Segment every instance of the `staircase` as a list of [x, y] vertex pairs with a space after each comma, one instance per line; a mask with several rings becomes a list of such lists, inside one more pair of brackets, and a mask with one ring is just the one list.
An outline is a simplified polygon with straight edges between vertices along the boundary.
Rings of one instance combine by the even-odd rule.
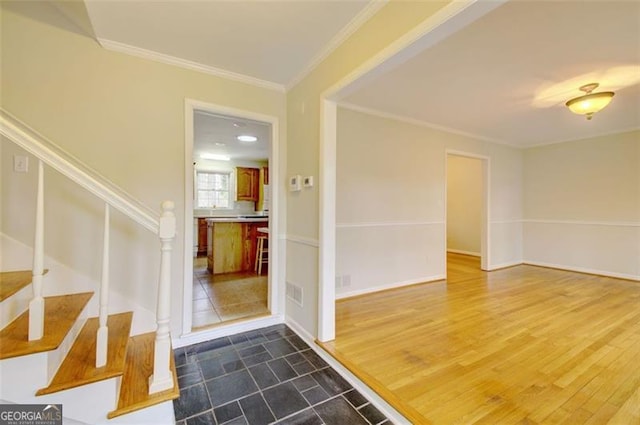
[[[164, 201], [160, 215], [138, 203], [133, 198], [3, 110], [0, 110], [0, 134], [39, 159], [36, 198], [32, 270], [0, 271], [0, 400], [16, 403], [43, 404], [63, 404], [63, 416], [79, 421], [91, 423], [116, 423], [120, 417], [123, 423], [141, 423], [140, 417], [130, 416], [132, 412], [161, 407], [162, 422], [173, 423], [171, 400], [180, 396], [169, 336], [171, 242], [175, 236], [175, 219], [172, 202]], [[99, 291], [43, 296], [43, 286], [53, 284], [47, 281], [48, 271], [44, 267], [44, 235], [43, 168], [46, 163], [101, 199], [105, 202], [104, 235], [102, 242], [102, 274]], [[116, 208], [147, 229], [158, 235], [161, 243], [159, 283], [157, 287], [156, 331], [131, 336], [132, 323], [135, 312], [129, 311], [115, 313], [109, 309], [109, 222], [110, 208]], [[98, 316], [88, 318], [90, 301], [96, 296], [99, 303]], [[147, 418], [143, 422], [154, 423], [159, 421]]]

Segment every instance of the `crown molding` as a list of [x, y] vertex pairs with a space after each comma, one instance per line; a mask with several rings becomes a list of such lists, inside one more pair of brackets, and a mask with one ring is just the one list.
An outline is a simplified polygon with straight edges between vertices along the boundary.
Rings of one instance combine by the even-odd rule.
[[138, 57], [203, 73], [243, 83], [261, 88], [282, 92], [286, 91], [284, 85], [221, 69], [157, 52], [106, 39], [102, 38], [96, 38], [100, 45], [105, 49]]
[[495, 139], [482, 136], [448, 127], [435, 124], [415, 118], [411, 118], [370, 108], [360, 106], [344, 102], [339, 102], [338, 106], [342, 108], [366, 114], [419, 126], [471, 138], [482, 141], [506, 146], [517, 149], [522, 149], [521, 147], [511, 144], [499, 139]]
[[602, 133], [597, 133], [583, 137], [565, 139], [548, 142], [539, 143], [523, 145], [522, 147], [525, 149], [541, 147], [558, 144], [591, 139], [601, 137], [611, 136], [640, 130], [640, 126], [634, 126], [617, 130], [601, 132]]
[[322, 50], [311, 59], [302, 71], [297, 74], [292, 80], [287, 83], [285, 87], [287, 91], [292, 88], [300, 82], [308, 75], [334, 51], [384, 6], [388, 3], [389, 0], [373, 0], [364, 8], [344, 27], [322, 48]]

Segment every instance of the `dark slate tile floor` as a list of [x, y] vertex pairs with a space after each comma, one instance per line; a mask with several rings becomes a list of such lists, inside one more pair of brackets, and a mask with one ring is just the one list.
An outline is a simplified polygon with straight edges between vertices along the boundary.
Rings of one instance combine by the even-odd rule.
[[367, 425], [392, 424], [389, 420], [312, 350], [307, 344], [285, 325], [277, 325], [266, 328], [221, 338], [174, 350], [181, 397], [173, 402], [177, 425], [264, 425], [269, 424], [304, 425]]

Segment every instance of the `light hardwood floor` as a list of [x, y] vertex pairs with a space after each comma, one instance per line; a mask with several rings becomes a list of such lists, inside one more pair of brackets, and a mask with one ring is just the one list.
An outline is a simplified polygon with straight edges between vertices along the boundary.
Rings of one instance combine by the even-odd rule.
[[640, 283], [531, 266], [518, 266], [489, 273], [480, 271], [478, 258], [449, 254], [448, 280], [418, 285], [337, 301], [337, 335], [335, 340], [321, 345], [416, 424], [640, 424]]

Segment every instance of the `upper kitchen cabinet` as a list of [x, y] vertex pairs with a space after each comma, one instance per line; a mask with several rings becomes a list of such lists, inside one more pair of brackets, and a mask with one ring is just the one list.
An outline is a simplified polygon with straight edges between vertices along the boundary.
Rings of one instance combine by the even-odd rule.
[[260, 170], [256, 168], [237, 167], [237, 200], [242, 201], [258, 201], [259, 191], [259, 178]]

